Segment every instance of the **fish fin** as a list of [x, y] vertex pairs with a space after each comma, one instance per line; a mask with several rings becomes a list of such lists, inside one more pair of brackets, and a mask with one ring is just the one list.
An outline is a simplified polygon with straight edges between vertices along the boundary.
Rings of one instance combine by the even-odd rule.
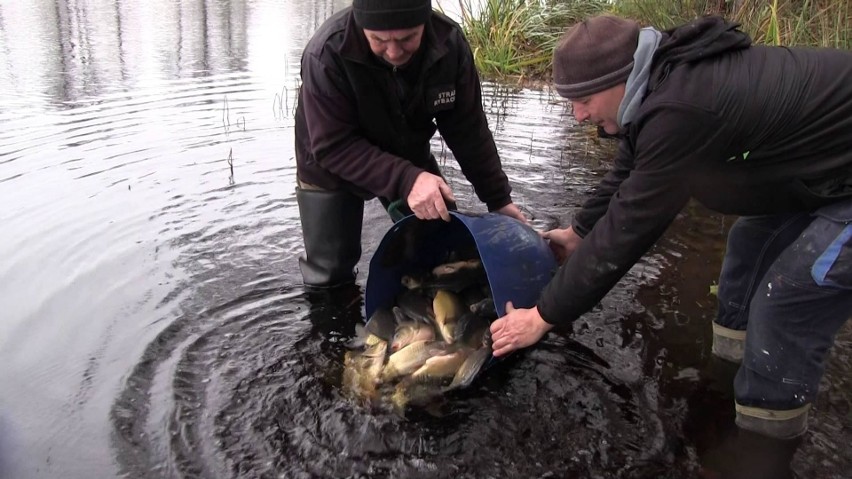
[[395, 306], [391, 309], [395, 320], [395, 324], [398, 325], [406, 321], [408, 317], [400, 307]]
[[448, 387], [444, 388], [444, 392], [468, 387], [482, 371], [485, 364], [492, 356], [490, 349], [483, 347], [470, 354], [459, 369]]
[[446, 382], [446, 378], [435, 376], [425, 373], [417, 374], [419, 370], [414, 373], [408, 378], [412, 384], [420, 384], [429, 386], [433, 386], [437, 388], [443, 386]]
[[355, 325], [355, 336], [346, 343], [346, 347], [350, 349], [355, 349], [364, 347], [368, 343], [368, 339], [373, 335], [368, 331], [364, 325], [359, 323]]
[[368, 332], [383, 340], [390, 340], [393, 336], [396, 325], [394, 316], [391, 310], [386, 308], [377, 308], [366, 323], [365, 326]]

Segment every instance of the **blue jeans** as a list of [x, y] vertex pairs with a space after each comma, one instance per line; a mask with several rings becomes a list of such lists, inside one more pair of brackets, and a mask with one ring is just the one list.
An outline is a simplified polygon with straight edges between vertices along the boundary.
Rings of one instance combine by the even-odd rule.
[[747, 331], [743, 360], [734, 382], [735, 399], [740, 405], [777, 410], [794, 409], [813, 402], [824, 367], [824, 361], [837, 331], [852, 313], [852, 198], [820, 208], [812, 213], [805, 213], [739, 218], [730, 231], [719, 284], [719, 312], [716, 322], [727, 328]]

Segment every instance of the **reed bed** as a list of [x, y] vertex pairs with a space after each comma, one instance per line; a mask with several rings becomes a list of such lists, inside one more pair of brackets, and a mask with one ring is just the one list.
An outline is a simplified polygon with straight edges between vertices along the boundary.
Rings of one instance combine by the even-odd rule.
[[607, 0], [571, 1], [518, 0], [459, 0], [463, 27], [473, 49], [477, 67], [482, 75], [488, 77], [502, 77], [509, 76], [533, 78], [541, 78], [549, 73], [552, 61], [552, 51], [566, 26], [603, 11]]
[[848, 0], [545, 0], [459, 0], [463, 27], [474, 51], [476, 65], [485, 78], [517, 77], [521, 80], [548, 80], [552, 65], [552, 52], [560, 36], [568, 26], [589, 16], [608, 13], [636, 19], [643, 24], [665, 29], [684, 23], [704, 14], [719, 14], [742, 25], [742, 29], [750, 34], [755, 42], [772, 45], [852, 48], [852, 9]]
[[847, 49], [852, 48], [852, 10], [847, 0], [668, 0], [621, 0], [613, 3], [612, 11], [616, 14], [637, 19], [644, 24], [666, 29], [705, 14], [719, 14], [741, 24], [744, 31], [748, 32], [756, 43], [791, 46], [829, 47]]

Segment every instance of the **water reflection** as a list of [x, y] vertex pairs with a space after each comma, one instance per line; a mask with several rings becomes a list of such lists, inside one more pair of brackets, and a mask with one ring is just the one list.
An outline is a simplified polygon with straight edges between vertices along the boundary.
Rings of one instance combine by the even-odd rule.
[[30, 1], [3, 2], [0, 6], [0, 87], [6, 96], [12, 94], [18, 101], [11, 106], [25, 107], [34, 98], [44, 98], [57, 107], [116, 90], [127, 91], [158, 81], [214, 75], [218, 73], [252, 70], [276, 74], [280, 83], [290, 71], [267, 71], [271, 65], [297, 66], [301, 48], [318, 25], [334, 11], [348, 4], [346, 0], [332, 0], [304, 2], [265, 2], [200, 0], [135, 2], [106, 0], [56, 0], [52, 2]]

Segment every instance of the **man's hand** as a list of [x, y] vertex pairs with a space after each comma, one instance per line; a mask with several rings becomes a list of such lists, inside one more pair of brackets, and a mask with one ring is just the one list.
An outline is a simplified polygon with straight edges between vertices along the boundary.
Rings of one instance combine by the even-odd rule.
[[543, 320], [538, 311], [537, 307], [530, 309], [515, 309], [510, 301], [506, 303], [506, 315], [494, 321], [490, 327], [493, 342], [492, 347], [494, 357], [502, 356], [515, 350], [533, 345], [541, 339], [553, 326]]
[[518, 207], [514, 203], [510, 203], [500, 208], [494, 211], [494, 212], [510, 217], [514, 218], [528, 225], [528, 221]]
[[549, 246], [556, 256], [560, 265], [577, 249], [582, 241], [582, 238], [574, 232], [572, 226], [565, 229], [556, 229], [548, 231], [542, 234], [543, 238], [549, 241]]
[[418, 219], [436, 219], [440, 218], [446, 221], [450, 221], [450, 216], [445, 201], [455, 202], [455, 199], [450, 188], [441, 177], [424, 171], [417, 176], [410, 192], [407, 198], [407, 204]]

